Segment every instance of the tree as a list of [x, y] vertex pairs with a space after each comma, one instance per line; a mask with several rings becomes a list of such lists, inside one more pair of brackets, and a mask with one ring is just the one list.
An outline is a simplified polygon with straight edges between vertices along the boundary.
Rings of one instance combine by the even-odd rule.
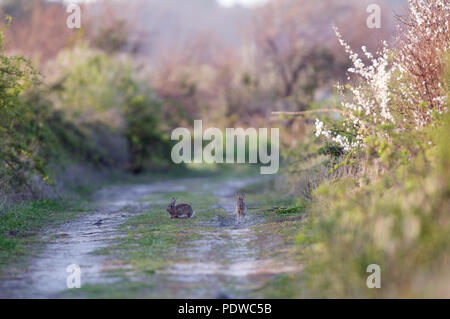
[[[345, 72], [346, 62], [337, 48], [338, 44], [334, 37], [332, 25], [344, 25], [343, 29], [349, 37], [352, 44], [356, 41], [362, 44], [361, 30], [367, 31], [366, 20], [366, 7], [368, 2], [356, 0], [344, 1], [335, 0], [325, 1], [306, 0], [302, 1], [292, 0], [272, 0], [258, 10], [255, 16], [251, 30], [251, 37], [256, 48], [255, 63], [265, 69], [265, 75], [273, 73], [278, 84], [278, 96], [282, 101], [284, 110], [305, 110], [313, 100], [315, 89], [324, 84], [331, 86], [339, 76]], [[347, 19], [351, 19], [352, 23], [348, 23]], [[389, 25], [384, 28], [389, 31]], [[369, 48], [373, 46], [369, 44]]]

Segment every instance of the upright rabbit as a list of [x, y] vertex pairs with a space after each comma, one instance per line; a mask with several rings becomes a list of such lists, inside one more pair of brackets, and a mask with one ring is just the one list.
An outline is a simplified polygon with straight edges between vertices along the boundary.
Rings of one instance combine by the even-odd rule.
[[187, 204], [183, 204], [175, 205], [175, 203], [177, 199], [176, 198], [172, 198], [172, 200], [167, 209], [167, 211], [170, 215], [171, 218], [189, 218], [193, 217], [195, 213], [190, 205]]
[[237, 219], [239, 220], [245, 216], [247, 212], [247, 208], [245, 202], [244, 203], [245, 194], [242, 194], [241, 196], [237, 194], [235, 194], [235, 196], [237, 200], [236, 208], [235, 211]]

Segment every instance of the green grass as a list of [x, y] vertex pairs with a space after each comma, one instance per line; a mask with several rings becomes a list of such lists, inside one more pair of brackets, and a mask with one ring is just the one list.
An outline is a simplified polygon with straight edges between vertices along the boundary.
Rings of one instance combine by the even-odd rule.
[[[414, 132], [404, 133], [402, 137], [411, 143], [424, 143], [423, 147], [406, 161], [396, 156], [401, 152], [396, 152], [388, 162], [388, 169], [372, 178], [363, 175], [356, 178], [350, 176], [332, 181], [328, 180], [322, 183], [313, 193], [313, 201], [308, 213], [308, 221], [303, 232], [298, 234], [296, 240], [299, 252], [303, 251], [308, 262], [305, 269], [304, 291], [298, 291], [298, 297], [340, 298], [448, 298], [450, 247], [450, 156], [450, 116], [446, 115], [435, 127], [420, 133], [425, 135], [423, 139], [418, 139]], [[378, 264], [381, 269], [381, 289], [369, 289], [366, 284], [368, 274], [366, 270], [369, 264]], [[365, 163], [365, 171], [370, 172], [373, 163]]]
[[264, 285], [258, 288], [253, 292], [256, 297], [261, 298], [293, 298], [299, 294], [299, 284], [302, 280], [302, 273], [301, 269], [305, 262], [303, 253], [299, 252], [296, 244], [298, 234], [304, 232], [305, 217], [307, 212], [306, 206], [302, 201], [287, 193], [283, 194], [271, 183], [266, 183], [259, 185], [253, 185], [246, 189], [248, 200], [257, 208], [249, 211], [264, 219], [264, 222], [258, 225], [253, 228], [257, 237], [256, 243], [261, 248], [259, 251], [259, 258], [263, 259], [271, 259], [281, 264], [286, 263], [297, 266], [299, 270], [292, 273], [280, 273], [267, 280]]
[[[119, 227], [125, 235], [118, 242], [96, 252], [98, 254], [114, 256], [114, 268], [111, 272], [112, 277], [119, 278], [119, 282], [83, 286], [75, 291], [67, 291], [62, 295], [104, 298], [124, 298], [148, 296], [151, 290], [156, 271], [166, 268], [172, 263], [180, 260], [177, 254], [177, 250], [186, 247], [196, 240], [201, 239], [201, 231], [207, 228], [206, 222], [224, 212], [220, 209], [211, 208], [215, 202], [215, 198], [211, 195], [198, 194], [186, 192], [175, 192], [171, 193], [156, 193], [142, 201], [148, 201], [169, 202], [173, 195], [181, 202], [195, 203], [195, 218], [189, 219], [170, 219], [168, 214], [165, 210], [167, 205], [156, 205], [143, 213], [133, 217]], [[139, 277], [141, 282], [137, 283], [129, 277]], [[127, 270], [131, 266], [133, 275], [126, 275]]]
[[77, 216], [79, 212], [83, 210], [81, 202], [69, 202], [61, 200], [42, 200], [22, 204], [7, 208], [0, 209], [0, 273], [5, 266], [30, 253], [29, 249], [29, 245], [39, 242], [40, 231], [46, 226], [63, 223]]
[[[183, 262], [183, 249], [190, 248], [207, 233], [211, 233], [222, 219], [226, 224], [230, 218], [230, 214], [216, 207], [217, 199], [213, 195], [188, 192], [156, 193], [142, 200], [155, 204], [143, 213], [131, 218], [120, 227], [125, 236], [97, 253], [110, 256], [110, 260], [113, 264], [108, 274], [117, 281], [83, 286], [79, 289], [66, 291], [61, 294], [62, 297], [102, 298], [164, 298], [173, 282], [167, 282], [165, 276], [160, 273], [175, 263]], [[239, 191], [245, 191], [248, 208], [248, 220], [256, 223], [250, 227], [258, 238], [250, 245], [261, 259], [273, 258], [282, 263], [287, 258], [296, 258], [287, 248], [293, 246], [297, 232], [302, 223], [303, 209], [295, 205], [293, 199], [288, 196], [281, 198], [266, 181], [265, 183], [253, 185]], [[171, 219], [165, 210], [172, 196], [178, 197], [179, 202], [194, 203], [195, 217], [191, 219]], [[251, 292], [257, 296], [268, 296], [285, 297], [291, 294], [282, 284], [278, 285], [284, 274], [275, 277], [268, 286], [256, 288]], [[230, 256], [220, 249], [228, 250], [227, 241], [232, 245], [230, 234], [217, 232], [217, 237], [223, 240], [223, 245], [209, 252], [211, 261], [228, 265]], [[193, 283], [192, 290], [207, 289], [199, 284]], [[221, 176], [214, 179], [220, 186]], [[233, 290], [233, 283], [229, 282], [229, 288]], [[193, 290], [193, 295], [198, 292]]]
[[84, 286], [76, 291], [72, 290], [65, 293], [72, 293], [65, 295], [72, 297], [81, 296], [84, 298], [92, 298], [115, 299], [130, 299], [142, 297], [146, 297], [151, 291], [153, 285], [146, 282], [134, 281], [129, 280], [128, 278], [124, 277], [116, 282], [108, 284], [92, 284], [82, 285]]
[[[105, 298], [130, 298], [163, 297], [161, 287], [168, 295], [167, 286], [173, 285], [160, 271], [168, 268], [174, 263], [184, 262], [181, 252], [187, 248], [192, 248], [195, 242], [202, 239], [205, 233], [210, 233], [223, 221], [227, 226], [230, 221], [230, 214], [217, 207], [217, 198], [210, 194], [182, 191], [184, 192], [156, 192], [141, 200], [151, 205], [147, 210], [128, 219], [119, 229], [124, 236], [114, 241], [107, 247], [94, 253], [108, 256], [108, 266], [105, 275], [113, 280], [104, 283], [83, 285], [81, 289], [69, 290], [61, 293], [60, 297]], [[253, 223], [250, 227], [257, 238], [251, 245], [260, 259], [272, 259], [281, 263], [288, 259], [300, 263], [299, 256], [292, 254], [297, 232], [303, 227], [304, 206], [288, 195], [279, 196], [271, 182], [266, 181], [260, 184], [255, 184], [239, 190], [246, 193], [246, 200], [248, 207], [248, 220]], [[33, 251], [45, 244], [40, 237], [40, 231], [45, 227], [66, 221], [77, 216], [76, 204], [58, 201], [41, 201], [17, 206], [3, 213], [0, 226], [1, 265], [9, 264], [14, 261], [18, 264], [22, 261], [21, 257], [29, 255], [33, 246]], [[252, 295], [260, 297], [290, 297], [294, 288], [285, 283], [293, 283], [292, 275], [280, 274], [272, 278], [262, 287], [252, 288]], [[192, 204], [196, 213], [193, 219], [171, 219], [165, 209], [173, 196], [177, 197], [179, 201]], [[230, 247], [225, 244], [211, 252], [211, 260], [227, 265], [229, 261], [226, 252]], [[220, 186], [225, 177], [219, 174], [212, 179], [211, 187], [215, 189]], [[219, 233], [218, 237], [233, 244], [229, 233]], [[194, 283], [192, 288], [194, 296], [198, 289], [209, 289]], [[204, 183], [203, 179], [194, 179], [192, 183]], [[233, 289], [234, 285], [231, 281], [228, 288]]]
[[273, 299], [288, 299], [295, 298], [298, 294], [298, 282], [300, 279], [300, 274], [296, 273], [291, 273], [287, 274], [279, 274], [270, 280], [262, 287], [258, 291], [264, 298]]
[[203, 224], [218, 214], [220, 214], [220, 210], [211, 208], [214, 202], [214, 197], [210, 195], [201, 195], [184, 192], [167, 194], [159, 194], [159, 198], [163, 201], [169, 202], [170, 198], [174, 196], [178, 198], [180, 203], [183, 202], [195, 203], [195, 218], [191, 219], [170, 219], [168, 214], [165, 210], [166, 206], [159, 206], [151, 208], [144, 213], [137, 216], [133, 217], [121, 226], [121, 229], [126, 232], [126, 237], [121, 239], [119, 243], [109, 248], [109, 253], [114, 253], [122, 263], [133, 265], [137, 271], [144, 272], [151, 274], [157, 270], [166, 267], [170, 261], [176, 259], [174, 247], [183, 247], [202, 236], [198, 233], [205, 227]]

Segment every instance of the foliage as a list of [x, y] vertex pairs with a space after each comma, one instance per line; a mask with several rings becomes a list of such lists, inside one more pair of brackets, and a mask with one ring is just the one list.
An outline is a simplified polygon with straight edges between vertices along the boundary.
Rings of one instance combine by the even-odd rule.
[[50, 165], [66, 165], [77, 162], [115, 169], [128, 169], [134, 172], [165, 167], [170, 153], [168, 135], [164, 130], [161, 104], [151, 91], [144, 78], [139, 77], [135, 67], [125, 58], [109, 55], [83, 47], [60, 53], [57, 60], [48, 64], [42, 73], [52, 76], [47, 78], [48, 84], [45, 89], [39, 82], [37, 73], [25, 58], [1, 56], [0, 99], [0, 131], [2, 135], [0, 147], [1, 162], [0, 167], [1, 177], [0, 181], [3, 196], [12, 192], [23, 193], [26, 185], [28, 193], [34, 194], [32, 177], [39, 175], [46, 182], [50, 181]]
[[170, 142], [167, 135], [162, 133], [161, 114], [161, 103], [155, 99], [152, 99], [144, 95], [136, 95], [126, 104], [124, 113], [127, 124], [125, 135], [127, 139], [130, 157], [129, 168], [133, 173], [138, 173], [144, 170], [155, 169], [160, 169], [166, 167], [170, 162], [167, 157], [170, 152]]
[[[343, 97], [342, 108], [344, 134], [334, 129], [326, 128], [323, 122], [316, 120], [316, 135], [325, 137], [340, 145], [346, 153], [353, 154], [362, 148], [366, 150], [374, 147], [374, 142], [382, 146], [386, 144], [396, 144], [395, 135], [402, 134], [410, 130], [419, 130], [432, 123], [432, 120], [448, 111], [442, 77], [443, 59], [450, 45], [448, 16], [450, 4], [447, 0], [433, 1], [426, 2], [410, 0], [411, 9], [407, 17], [406, 27], [397, 52], [388, 49], [386, 42], [382, 51], [376, 58], [363, 46], [364, 55], [371, 63], [367, 65], [362, 60], [341, 37], [340, 33], [336, 30], [337, 37], [352, 61], [353, 65], [348, 71], [357, 75], [359, 82], [338, 87]], [[384, 151], [378, 147], [374, 153]], [[426, 39], [422, 39], [424, 31], [427, 35]], [[402, 147], [401, 143], [395, 146]]]
[[[324, 183], [314, 191], [314, 198], [308, 224], [307, 236], [302, 237], [301, 244], [309, 246], [307, 274], [309, 291], [315, 296], [332, 297], [445, 297], [445, 288], [439, 282], [449, 280], [448, 265], [450, 246], [450, 220], [447, 213], [450, 209], [450, 168], [448, 145], [450, 145], [450, 116], [445, 121], [439, 128], [438, 133], [429, 131], [426, 137], [432, 143], [423, 142], [424, 151], [416, 155], [413, 161], [399, 164], [378, 178], [376, 183], [367, 182], [362, 184], [350, 177]], [[366, 269], [369, 264], [377, 264], [381, 266], [382, 289], [368, 289], [366, 285], [367, 276]], [[407, 137], [412, 140], [418, 138], [414, 133]], [[322, 275], [326, 268], [327, 276]]]
[[53, 93], [52, 98], [55, 106], [61, 109], [62, 115], [77, 127], [86, 138], [84, 141], [76, 140], [77, 145], [67, 145], [72, 149], [86, 150], [82, 153], [88, 161], [94, 161], [104, 166], [119, 168], [127, 167], [134, 173], [149, 169], [155, 169], [170, 154], [167, 135], [163, 130], [162, 112], [160, 103], [143, 79], [139, 78], [136, 69], [128, 59], [116, 56], [111, 56], [96, 50], [81, 47], [61, 54], [57, 66], [62, 73], [53, 85]]
[[3, 193], [8, 192], [15, 185], [26, 185], [30, 175], [36, 173], [45, 179], [46, 175], [43, 156], [41, 152], [41, 146], [45, 133], [45, 128], [43, 124], [43, 120], [45, 113], [38, 109], [34, 109], [23, 97], [24, 92], [28, 89], [35, 87], [39, 84], [36, 72], [29, 63], [29, 62], [22, 57], [17, 56], [11, 57], [6, 56], [3, 51], [3, 34], [0, 30], [0, 145], [0, 188]]
[[[399, 40], [398, 53], [395, 57], [395, 62], [399, 67], [401, 76], [405, 76], [398, 93], [401, 97], [401, 92], [409, 92], [407, 96], [401, 98], [408, 103], [399, 103], [402, 113], [409, 117], [413, 116], [415, 126], [421, 127], [433, 121], [433, 113], [442, 114], [448, 110], [444, 87], [442, 85], [442, 73], [444, 69], [444, 62], [445, 53], [449, 51], [450, 35], [450, 0], [427, 0], [423, 1], [409, 0], [410, 14], [404, 20], [400, 18], [402, 25], [401, 36]], [[419, 108], [416, 106], [424, 106]]]
[[125, 20], [118, 20], [113, 23], [109, 26], [103, 27], [98, 31], [98, 35], [93, 39], [93, 45], [107, 52], [117, 52], [127, 46], [128, 42], [128, 30], [126, 30]]
[[[448, 146], [450, 142], [450, 116], [448, 112], [448, 86], [450, 69], [444, 70], [448, 65], [449, 53], [448, 24], [449, 2], [444, 1], [410, 1], [411, 8], [405, 33], [397, 51], [385, 50], [377, 59], [363, 48], [366, 58], [372, 61], [371, 65], [366, 65], [337, 34], [355, 66], [349, 72], [359, 74], [357, 85], [347, 85], [348, 95], [343, 91], [342, 125], [328, 128], [320, 121], [316, 120], [316, 135], [324, 136], [341, 147], [344, 151], [334, 177], [321, 184], [313, 193], [306, 233], [299, 234], [297, 243], [306, 248], [308, 264], [306, 268], [307, 290], [311, 295], [325, 297], [444, 297], [448, 292], [446, 284], [450, 277], [448, 269], [450, 235], [450, 220], [447, 213], [450, 209], [450, 166]], [[381, 289], [370, 289], [366, 286], [367, 268], [371, 263], [381, 266]], [[428, 40], [419, 41], [423, 31], [428, 34]]]
[[38, 230], [49, 223], [62, 223], [66, 221], [74, 215], [79, 213], [83, 208], [77, 203], [73, 203], [69, 204], [63, 201], [45, 200], [42, 200], [19, 204], [13, 207], [4, 207], [0, 205], [0, 272], [5, 264], [13, 259], [22, 255], [26, 245], [33, 241]]

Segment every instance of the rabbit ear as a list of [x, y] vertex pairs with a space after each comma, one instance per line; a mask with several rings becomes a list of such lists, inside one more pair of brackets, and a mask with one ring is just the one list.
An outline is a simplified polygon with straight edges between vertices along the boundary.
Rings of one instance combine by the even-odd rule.
[[243, 193], [241, 197], [242, 197], [243, 200], [245, 198], [245, 194]]
[[237, 199], [239, 199], [240, 198], [237, 192], [235, 195], [236, 200]]

